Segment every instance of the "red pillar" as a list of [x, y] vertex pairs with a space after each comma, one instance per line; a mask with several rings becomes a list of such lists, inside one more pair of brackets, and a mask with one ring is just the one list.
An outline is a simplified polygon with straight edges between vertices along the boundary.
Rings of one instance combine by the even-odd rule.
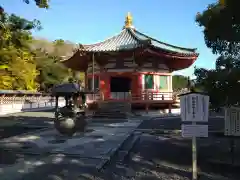
[[105, 90], [106, 98], [109, 99], [110, 97], [110, 75], [107, 73], [105, 73], [105, 83], [106, 81]]
[[109, 78], [108, 73], [102, 70], [100, 74], [99, 73], [100, 84], [100, 88], [99, 88], [101, 93], [102, 93], [104, 97], [104, 101], [105, 100], [109, 98], [110, 91], [109, 93], [110, 89]]
[[138, 95], [141, 95], [142, 91], [142, 75], [140, 72], [138, 75]]

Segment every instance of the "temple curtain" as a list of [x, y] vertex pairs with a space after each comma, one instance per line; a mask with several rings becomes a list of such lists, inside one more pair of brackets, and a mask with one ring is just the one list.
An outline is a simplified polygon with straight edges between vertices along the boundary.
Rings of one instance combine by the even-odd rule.
[[162, 89], [168, 89], [168, 76], [159, 76], [159, 80], [160, 80], [159, 84], [159, 88]]
[[146, 74], [144, 77], [145, 85], [145, 89], [154, 89], [154, 79], [153, 75], [149, 74]]

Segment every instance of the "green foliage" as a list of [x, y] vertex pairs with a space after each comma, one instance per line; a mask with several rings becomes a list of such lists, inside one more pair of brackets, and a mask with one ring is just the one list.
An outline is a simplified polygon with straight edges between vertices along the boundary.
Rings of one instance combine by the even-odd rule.
[[16, 14], [7, 15], [9, 14], [4, 13], [0, 16], [0, 20], [3, 25], [0, 32], [1, 36], [0, 46], [2, 48], [8, 46], [13, 46], [17, 48], [29, 48], [29, 43], [30, 43], [32, 39], [31, 30], [35, 29], [39, 30], [41, 29], [41, 25], [39, 21], [36, 20], [30, 21], [15, 15]]
[[40, 90], [44, 91], [45, 90], [51, 87], [52, 85], [57, 84], [68, 81], [69, 78], [72, 78], [77, 81], [80, 80], [84, 80], [84, 76], [79, 75], [84, 73], [75, 72], [71, 70], [64, 67], [60, 61], [67, 55], [72, 53], [72, 52], [75, 47], [72, 43], [68, 42], [65, 41], [61, 39], [51, 42], [46, 40], [40, 39], [35, 39], [31, 45], [35, 53], [37, 68], [39, 70], [40, 74], [37, 81], [39, 82], [40, 86]]
[[213, 4], [211, 4], [201, 13], [197, 13], [196, 22], [205, 29], [203, 31], [207, 47], [211, 48], [214, 54], [220, 54], [220, 57], [216, 61], [216, 68], [211, 70], [207, 70], [202, 68], [195, 68], [196, 82], [197, 86], [200, 87], [209, 93], [212, 106], [217, 107], [233, 105], [239, 105], [240, 101], [239, 91], [240, 89], [240, 83], [239, 79], [240, 75], [240, 63], [239, 59], [240, 45], [240, 8], [239, 4], [237, 0], [221, 0]]
[[235, 56], [239, 56], [240, 44], [239, 45], [240, 37], [240, 8], [238, 0], [227, 0], [219, 2], [209, 5], [202, 13], [198, 13], [196, 17], [196, 21], [200, 26], [204, 28], [205, 44], [206, 42], [207, 47], [211, 48], [214, 54], [230, 55]]
[[40, 85], [40, 90], [43, 91], [44, 91], [50, 88], [52, 85], [57, 84], [62, 82], [67, 73], [67, 70], [58, 62], [56, 62], [56, 60], [50, 56], [44, 51], [40, 50], [42, 49], [39, 49], [35, 50], [35, 58], [36, 68], [37, 68], [39, 72], [39, 77], [38, 75], [37, 81]]
[[[34, 1], [39, 8], [43, 8], [48, 9], [49, 7], [49, 1], [51, 0], [34, 0]], [[26, 3], [29, 4], [30, 2], [30, 0], [22, 0]]]
[[19, 17], [13, 14], [11, 15], [4, 13], [0, 15], [0, 21], [2, 25], [0, 31], [1, 36], [0, 37], [0, 63], [1, 69], [5, 68], [1, 75], [0, 80], [0, 89], [20, 89], [33, 90], [37, 90], [39, 84], [35, 82], [36, 77], [38, 76], [38, 72], [35, 65], [34, 61], [33, 56], [29, 48], [29, 43], [32, 41], [31, 30], [41, 27], [38, 21], [29, 21], [25, 19]]
[[239, 94], [240, 90], [240, 83], [239, 79], [240, 75], [240, 63], [238, 59], [236, 59], [229, 57], [220, 56], [217, 60], [216, 63], [216, 69], [212, 70], [207, 70], [203, 68], [195, 68], [196, 84], [204, 89], [210, 96], [211, 103], [213, 107], [218, 107], [227, 105], [238, 105], [240, 102], [240, 98]]
[[62, 65], [61, 60], [66, 56], [71, 55], [74, 48], [73, 44], [66, 42], [62, 39], [52, 42], [44, 40], [40, 40], [34, 39], [31, 34], [31, 30], [35, 29], [40, 30], [41, 28], [40, 22], [36, 20], [30, 21], [19, 17], [13, 14], [11, 15], [4, 13], [0, 16], [2, 26], [0, 26], [0, 69], [1, 73], [0, 80], [0, 89], [27, 90], [38, 90], [47, 91], [52, 85], [62, 83], [60, 82], [66, 81], [69, 77], [73, 77], [76, 79], [80, 79], [76, 77], [80, 73], [70, 71]]
[[180, 75], [174, 75], [172, 78], [172, 82], [173, 90], [175, 91], [180, 90], [186, 88], [187, 88], [188, 84], [188, 77], [187, 77]]

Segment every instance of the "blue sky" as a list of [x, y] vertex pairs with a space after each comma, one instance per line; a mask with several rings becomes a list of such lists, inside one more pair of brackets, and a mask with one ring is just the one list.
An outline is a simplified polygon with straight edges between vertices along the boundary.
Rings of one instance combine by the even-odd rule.
[[18, 15], [28, 19], [37, 19], [41, 21], [43, 28], [43, 30], [34, 33], [35, 36], [42, 37], [52, 40], [59, 39], [69, 40], [76, 43], [85, 43], [87, 44], [101, 41], [120, 32], [124, 24], [125, 17], [128, 11], [132, 13], [134, 26], [140, 31], [160, 40], [175, 45], [193, 48], [197, 48], [200, 55], [196, 62], [189, 68], [176, 73], [192, 76], [195, 64], [197, 67], [214, 68], [214, 64], [217, 56], [212, 54], [210, 49], [207, 48], [204, 41], [202, 30], [194, 21], [197, 12], [201, 12], [211, 3], [216, 2], [216, 0], [147, 0], [89, 0], [85, 1], [81, 0], [51, 0], [50, 5], [50, 9], [46, 10], [37, 8], [33, 2], [29, 5], [24, 4], [21, 0], [1, 0], [1, 4], [5, 9], [6, 12]]

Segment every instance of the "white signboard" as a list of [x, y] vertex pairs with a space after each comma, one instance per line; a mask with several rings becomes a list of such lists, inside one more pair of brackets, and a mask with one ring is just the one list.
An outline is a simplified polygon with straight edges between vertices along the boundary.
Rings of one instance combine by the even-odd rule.
[[180, 100], [181, 116], [182, 121], [201, 122], [206, 122], [208, 121], [209, 107], [209, 96], [201, 94], [195, 93], [191, 93], [184, 95], [180, 96]]
[[208, 125], [189, 125], [191, 124], [187, 125], [185, 124], [181, 126], [182, 132], [182, 137], [188, 138], [197, 137], [208, 137]]
[[229, 107], [231, 108], [226, 108], [225, 111], [225, 125], [224, 134], [227, 136], [240, 136], [240, 108], [234, 107]]

